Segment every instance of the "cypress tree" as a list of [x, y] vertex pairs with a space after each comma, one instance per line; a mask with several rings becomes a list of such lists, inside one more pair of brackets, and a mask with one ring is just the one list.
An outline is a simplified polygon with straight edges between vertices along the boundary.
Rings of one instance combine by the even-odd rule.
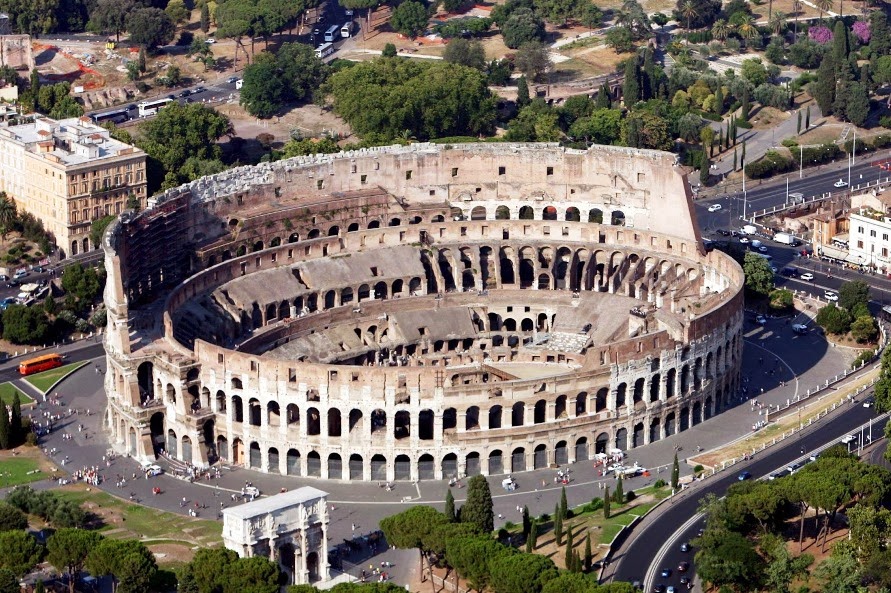
[[521, 108], [529, 103], [530, 99], [528, 85], [525, 76], [521, 76], [517, 82], [517, 104], [518, 108]]
[[579, 573], [583, 572], [583, 567], [582, 560], [578, 551], [575, 551], [573, 555], [573, 567], [572, 572]]
[[584, 552], [584, 571], [587, 572], [591, 570], [592, 562], [592, 558], [591, 538], [590, 531], [588, 531], [586, 536]]
[[139, 52], [138, 59], [139, 71], [144, 74], [147, 70], [146, 60], [146, 56], [144, 47], [142, 47]]
[[456, 522], [455, 501], [450, 487], [447, 491], [445, 502], [445, 508], [444, 512], [449, 521], [453, 523]]
[[210, 16], [208, 3], [204, 2], [201, 7], [200, 20], [200, 28], [202, 32], [206, 33], [209, 31], [210, 23]]
[[610, 491], [608, 486], [606, 486], [604, 495], [603, 500], [603, 512], [605, 520], [610, 518]]
[[491, 493], [486, 478], [480, 475], [475, 475], [468, 481], [467, 498], [460, 514], [462, 522], [475, 523], [486, 535], [494, 530], [494, 514]]
[[529, 535], [527, 539], [527, 547], [529, 546], [528, 542], [531, 541], [531, 551], [535, 550], [537, 546], [537, 540], [539, 532], [539, 525], [537, 519], [533, 519], [531, 523]]
[[553, 520], [555, 539], [557, 545], [562, 545], [563, 541], [563, 532], [562, 517], [559, 512], [559, 505], [556, 505], [554, 512], [554, 520]]
[[565, 567], [569, 570], [571, 570], [573, 565], [573, 535], [572, 526], [570, 525], [567, 530], [566, 541], [565, 559], [564, 560]]
[[[679, 463], [677, 453], [675, 453], [673, 463], [671, 477], [671, 486], [673, 490], [677, 490], [679, 483]], [[743, 152], [743, 159], [744, 157], [744, 150]]]
[[[525, 545], [525, 553], [532, 553], [534, 549], [534, 543], [533, 538], [531, 530], [530, 533], [526, 536]], [[531, 529], [536, 528], [536, 524], [534, 520], [531, 524]]]
[[742, 143], [742, 148], [740, 157], [741, 163], [741, 167], [743, 168], [745, 167], [746, 155], [746, 143], [745, 139]]
[[702, 163], [700, 169], [700, 183], [703, 185], [707, 185], [709, 178], [710, 164], [710, 160], [705, 152], [703, 153]]
[[736, 148], [734, 148], [733, 159], [733, 170], [735, 171], [737, 170], [738, 162], [737, 152]]
[[565, 485], [561, 490], [561, 494], [559, 510], [560, 511], [561, 519], [567, 519], [568, 504], [566, 494]]
[[722, 151], [725, 147], [724, 126], [723, 128], [723, 124], [719, 129], [719, 139], [718, 146]]
[[798, 110], [797, 115], [797, 134], [801, 134], [802, 119], [802, 115], [800, 110]]
[[0, 449], [8, 449], [10, 446], [10, 431], [8, 410], [4, 402], [0, 402]]
[[34, 593], [45, 593], [45, 587], [44, 583], [42, 579], [38, 579], [35, 586]]
[[623, 98], [625, 106], [629, 108], [635, 104], [640, 100], [640, 85], [639, 81], [640, 75], [640, 67], [636, 56], [627, 60], [624, 73], [625, 78], [623, 86]]
[[611, 108], [611, 94], [609, 86], [607, 82], [603, 82], [597, 94], [595, 101], [595, 109], [607, 108]]
[[808, 130], [810, 126], [810, 105], [808, 105], [806, 110], [805, 125], [805, 130]]
[[620, 505], [624, 504], [624, 500], [623, 481], [620, 475], [617, 480], [616, 487], [614, 494], [614, 499], [616, 503]]
[[23, 442], [25, 437], [23, 429], [20, 394], [15, 390], [13, 398], [13, 403], [11, 409], [11, 415], [9, 427], [9, 435], [10, 443], [15, 446]]
[[748, 89], [744, 89], [743, 94], [742, 100], [741, 117], [743, 121], [748, 121], [749, 113], [751, 109], [750, 105], [750, 101]]
[[724, 100], [722, 88], [719, 82], [715, 94], [715, 107], [717, 115], [722, 115], [723, 111], [723, 106]]
[[528, 538], [531, 526], [530, 515], [528, 507], [524, 505], [522, 513], [523, 535]]

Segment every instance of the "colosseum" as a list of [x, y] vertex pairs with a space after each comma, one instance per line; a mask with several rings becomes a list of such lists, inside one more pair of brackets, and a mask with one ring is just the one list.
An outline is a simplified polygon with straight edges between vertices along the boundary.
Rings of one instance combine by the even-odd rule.
[[337, 480], [429, 480], [461, 475], [510, 473], [585, 460], [602, 451], [640, 447], [704, 422], [724, 409], [739, 386], [743, 319], [743, 271], [728, 255], [704, 250], [683, 171], [669, 153], [600, 146], [582, 152], [548, 144], [411, 145], [298, 158], [228, 171], [156, 195], [144, 212], [125, 214], [105, 235], [107, 329], [106, 424], [114, 448], [146, 461], [159, 455], [200, 466], [219, 461], [269, 473]]

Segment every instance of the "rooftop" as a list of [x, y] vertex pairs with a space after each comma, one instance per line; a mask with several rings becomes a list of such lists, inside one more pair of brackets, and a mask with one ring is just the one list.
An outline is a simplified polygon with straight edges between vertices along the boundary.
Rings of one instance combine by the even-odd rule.
[[27, 151], [44, 156], [48, 160], [68, 166], [73, 166], [112, 157], [143, 154], [141, 150], [111, 137], [108, 130], [93, 123], [86, 117], [55, 120], [37, 115], [30, 123], [0, 127], [0, 138], [4, 138], [24, 146]]
[[268, 497], [260, 498], [252, 502], [224, 509], [222, 514], [244, 520], [269, 514], [281, 509], [326, 497], [328, 493], [312, 487], [302, 487], [287, 492]]

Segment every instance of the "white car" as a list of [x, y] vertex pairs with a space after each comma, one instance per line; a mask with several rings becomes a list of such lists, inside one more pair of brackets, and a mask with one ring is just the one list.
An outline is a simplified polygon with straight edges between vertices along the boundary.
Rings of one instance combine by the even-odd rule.
[[260, 496], [260, 490], [256, 487], [252, 486], [248, 486], [244, 488], [244, 495], [249, 496], [255, 497], [255, 498]]
[[811, 272], [808, 272], [801, 274], [800, 279], [804, 281], [812, 281], [814, 280], [814, 276]]
[[751, 241], [747, 238], [749, 237], [742, 236], [739, 240], [741, 244], [747, 244]]
[[213, 38], [209, 38], [205, 39], [205, 41], [206, 44], [215, 44], [216, 42], [217, 41]]
[[708, 209], [709, 212], [716, 212], [722, 209], [722, 205], [720, 204], [712, 204]]
[[836, 302], [840, 299], [836, 293], [826, 290], [828, 291], [824, 291], [824, 298], [831, 302]]
[[834, 187], [839, 188], [847, 187], [848, 183], [841, 179], [838, 180], [838, 181], [834, 183]]
[[801, 334], [802, 335], [807, 333], [808, 329], [806, 325], [802, 324], [793, 324], [792, 327], [793, 332], [797, 334]]
[[765, 316], [760, 314], [756, 316], [756, 322], [761, 325], [765, 325], [767, 320]]
[[163, 470], [160, 466], [155, 464], [143, 466], [143, 472], [151, 476], [157, 476], [162, 474]]
[[762, 245], [758, 247], [758, 251], [762, 253], [766, 253], [768, 250], [768, 248], [766, 246]]

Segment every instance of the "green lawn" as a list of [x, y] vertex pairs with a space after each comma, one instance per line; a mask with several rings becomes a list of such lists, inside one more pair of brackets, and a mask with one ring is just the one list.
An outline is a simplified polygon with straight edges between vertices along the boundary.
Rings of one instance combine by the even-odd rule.
[[12, 405], [15, 392], [19, 392], [20, 402], [23, 405], [33, 403], [33, 399], [19, 389], [17, 389], [15, 385], [10, 382], [6, 382], [1, 384], [0, 385], [0, 398], [6, 405]]
[[88, 361], [82, 361], [28, 376], [25, 380], [40, 391], [42, 393], [46, 393], [49, 388], [58, 381], [69, 374], [88, 364]]
[[[182, 543], [191, 543], [204, 547], [222, 544], [222, 523], [212, 520], [191, 518], [132, 503], [100, 491], [93, 490], [89, 491], [81, 487], [61, 488], [57, 492], [61, 497], [78, 502], [87, 510], [103, 517], [105, 524], [99, 531], [108, 532], [109, 537], [125, 539], [134, 537], [147, 538], [151, 540], [170, 540]], [[211, 508], [201, 512], [206, 516], [215, 513]]]
[[0, 487], [5, 487], [37, 481], [45, 478], [48, 476], [38, 469], [38, 461], [34, 459], [18, 457], [10, 457], [0, 461]]

